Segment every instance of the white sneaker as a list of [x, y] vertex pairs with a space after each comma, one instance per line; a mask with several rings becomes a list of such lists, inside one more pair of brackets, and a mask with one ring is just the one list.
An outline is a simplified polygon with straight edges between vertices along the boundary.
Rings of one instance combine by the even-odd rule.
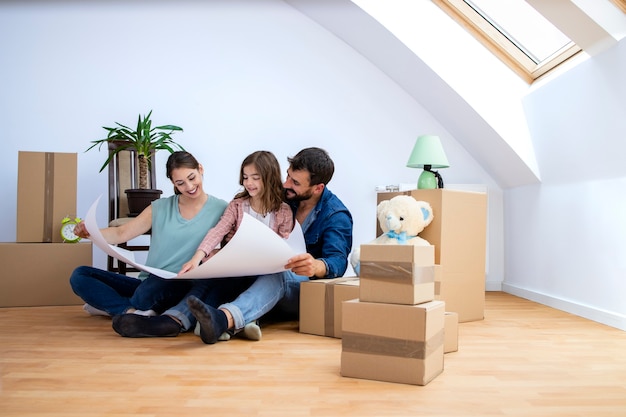
[[256, 341], [260, 341], [262, 337], [262, 333], [259, 325], [257, 321], [247, 323], [244, 327], [242, 331], [243, 336], [250, 340]]
[[154, 310], [150, 309], [151, 310], [136, 310], [132, 312], [132, 314], [141, 315], [139, 316], [153, 317], [157, 315], [157, 314]]
[[110, 314], [102, 310], [96, 308], [86, 303], [83, 307], [83, 310], [89, 314], [93, 316], [103, 316], [110, 317]]
[[[227, 332], [223, 332], [218, 339], [220, 341], [226, 341], [230, 340], [231, 337], [229, 333]], [[200, 323], [197, 322], [195, 327], [194, 329], [194, 333], [196, 336], [200, 336]]]

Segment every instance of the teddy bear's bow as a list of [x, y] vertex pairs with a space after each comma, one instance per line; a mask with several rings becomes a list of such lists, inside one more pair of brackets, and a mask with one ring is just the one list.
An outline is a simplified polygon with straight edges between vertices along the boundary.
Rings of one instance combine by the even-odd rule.
[[414, 237], [416, 236], [407, 236], [407, 235], [406, 231], [401, 231], [403, 232], [398, 233], [392, 230], [391, 230], [386, 233], [386, 235], [390, 238], [399, 240], [399, 244], [406, 244], [408, 238], [409, 239]]

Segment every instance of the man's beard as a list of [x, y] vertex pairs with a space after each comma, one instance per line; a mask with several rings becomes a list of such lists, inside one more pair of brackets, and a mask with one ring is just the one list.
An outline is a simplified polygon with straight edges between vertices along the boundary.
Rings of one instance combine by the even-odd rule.
[[[313, 190], [309, 189], [306, 193], [302, 194], [298, 194], [292, 189], [285, 189], [285, 197], [287, 201], [294, 202], [303, 201], [307, 200], [311, 198], [313, 194]], [[287, 193], [288, 191], [292, 193], [290, 197]]]

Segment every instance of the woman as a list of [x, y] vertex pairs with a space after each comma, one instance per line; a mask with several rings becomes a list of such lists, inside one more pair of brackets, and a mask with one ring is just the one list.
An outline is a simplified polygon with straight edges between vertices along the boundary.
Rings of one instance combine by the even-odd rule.
[[[203, 189], [203, 168], [190, 153], [181, 151], [171, 153], [166, 164], [166, 175], [174, 184], [175, 195], [156, 200], [138, 216], [122, 226], [101, 229], [101, 233], [108, 243], [115, 244], [126, 242], [151, 230], [151, 243], [145, 265], [177, 273], [182, 267], [183, 263], [193, 255], [208, 230], [216, 225], [227, 206], [227, 202], [207, 194]], [[70, 278], [72, 290], [87, 303], [84, 308], [89, 313], [113, 316], [127, 313], [146, 314], [150, 315], [157, 314], [176, 304], [190, 290], [191, 282], [187, 280], [167, 280], [143, 273], [137, 278], [127, 276], [86, 266], [82, 266], [75, 269]], [[75, 227], [75, 234], [83, 238], [90, 238], [83, 222]], [[145, 291], [135, 291], [141, 285]]]
[[[240, 226], [245, 213], [262, 222], [283, 238], [287, 238], [293, 229], [294, 221], [290, 206], [283, 201], [283, 190], [279, 164], [273, 153], [266, 151], [256, 151], [246, 157], [241, 164], [239, 176], [239, 183], [243, 188], [229, 204], [218, 224], [208, 232], [191, 259], [183, 265], [180, 274], [190, 271], [217, 252], [217, 247], [228, 243]], [[187, 311], [187, 300], [183, 299], [176, 307], [166, 310], [161, 316], [148, 318], [130, 314], [121, 315], [113, 318], [113, 329], [123, 337], [175, 336], [182, 331], [188, 331], [195, 323], [195, 318]], [[188, 296], [196, 300], [205, 299], [212, 305], [218, 306], [226, 300], [234, 298], [251, 285], [253, 278], [240, 278], [226, 279], [203, 279], [195, 280]], [[259, 340], [261, 336], [260, 328], [253, 322], [244, 327], [244, 336], [254, 340]], [[201, 337], [208, 340], [212, 337], [200, 332]], [[144, 286], [141, 286], [136, 293], [143, 293]], [[222, 318], [227, 321], [227, 311]], [[223, 334], [224, 338], [228, 339], [230, 334]]]

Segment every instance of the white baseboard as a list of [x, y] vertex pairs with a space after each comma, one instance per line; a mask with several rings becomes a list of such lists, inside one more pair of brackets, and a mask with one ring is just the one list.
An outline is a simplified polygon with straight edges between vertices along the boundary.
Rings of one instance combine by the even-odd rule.
[[486, 281], [485, 284], [485, 290], [488, 291], [503, 291], [502, 288], [502, 281]]
[[551, 296], [511, 285], [502, 282], [501, 287], [501, 291], [523, 298], [560, 310], [594, 321], [622, 330], [626, 331], [626, 316], [621, 314], [608, 311]]

